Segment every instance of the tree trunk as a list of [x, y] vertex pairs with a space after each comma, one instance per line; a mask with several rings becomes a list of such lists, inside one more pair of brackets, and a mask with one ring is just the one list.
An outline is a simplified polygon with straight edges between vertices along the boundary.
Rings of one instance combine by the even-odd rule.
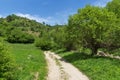
[[96, 47], [94, 47], [90, 50], [92, 50], [92, 54], [91, 55], [93, 56], [97, 54], [97, 52], [98, 48]]

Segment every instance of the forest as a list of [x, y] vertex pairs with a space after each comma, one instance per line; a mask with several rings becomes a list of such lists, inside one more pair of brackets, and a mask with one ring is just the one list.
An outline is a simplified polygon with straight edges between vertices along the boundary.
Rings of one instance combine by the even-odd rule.
[[[120, 1], [118, 0], [114, 0], [110, 2], [104, 7], [99, 7], [88, 5], [87, 5], [83, 8], [78, 9], [78, 11], [74, 14], [69, 16], [68, 23], [63, 25], [55, 24], [57, 25], [51, 25], [44, 23], [46, 22], [40, 23], [34, 20], [31, 20], [25, 17], [21, 17], [14, 14], [8, 15], [8, 16], [4, 18], [0, 18], [0, 80], [46, 80], [45, 78], [47, 74], [47, 63], [45, 59], [44, 51], [52, 51], [54, 52], [63, 58], [67, 61], [72, 64], [89, 77], [90, 80], [119, 80], [120, 78], [120, 64], [120, 56], [120, 6]], [[114, 57], [104, 56], [107, 54], [119, 57], [119, 59], [115, 59]], [[103, 52], [105, 54], [103, 55], [98, 56], [99, 51]], [[37, 74], [40, 75], [38, 79], [35, 79]]]

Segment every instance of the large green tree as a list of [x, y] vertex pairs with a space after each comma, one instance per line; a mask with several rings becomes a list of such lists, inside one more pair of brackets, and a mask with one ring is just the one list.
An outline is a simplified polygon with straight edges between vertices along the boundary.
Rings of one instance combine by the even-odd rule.
[[[119, 35], [120, 33], [120, 28], [116, 25], [117, 23], [117, 19], [115, 14], [111, 12], [108, 12], [108, 10], [104, 8], [101, 8], [87, 5], [85, 8], [81, 9], [79, 9], [77, 14], [75, 14], [72, 16], [70, 16], [68, 24], [69, 25], [67, 29], [68, 33], [68, 41], [72, 42], [72, 44], [79, 45], [83, 46], [81, 47], [90, 48], [92, 51], [92, 55], [96, 54], [98, 49], [101, 48], [111, 48], [112, 46], [117, 47], [120, 45], [120, 39], [115, 35]], [[71, 46], [72, 48], [72, 45]]]

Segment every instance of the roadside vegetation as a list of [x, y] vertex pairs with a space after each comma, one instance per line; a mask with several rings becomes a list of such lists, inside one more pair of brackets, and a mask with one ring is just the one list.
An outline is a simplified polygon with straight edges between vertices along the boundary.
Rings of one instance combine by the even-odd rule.
[[5, 43], [4, 41], [0, 39], [0, 80], [16, 80], [15, 73], [15, 72], [17, 69], [16, 70], [17, 66], [16, 68], [16, 62], [15, 64], [14, 58], [12, 54], [9, 49], [9, 48]]
[[[23, 17], [17, 16], [13, 14], [8, 16], [4, 18], [0, 18], [0, 38], [2, 38], [4, 42], [12, 48], [9, 48], [12, 51], [7, 50], [8, 48], [4, 46], [3, 42], [0, 42], [0, 75], [0, 79], [3, 80], [32, 80], [37, 77], [41, 80], [45, 80], [45, 77], [47, 73], [46, 64], [46, 63], [43, 52], [41, 51], [48, 50], [57, 51], [56, 53], [60, 53], [60, 55], [68, 61], [70, 62], [77, 67], [84, 73], [89, 76], [91, 80], [118, 80], [120, 79], [119, 75], [120, 71], [119, 66], [120, 68], [120, 61], [118, 60], [103, 56], [97, 56], [98, 51], [103, 51], [101, 52], [111, 54], [113, 55], [120, 56], [120, 4], [120, 0], [112, 0], [112, 1], [108, 3], [105, 7], [99, 7], [95, 6], [87, 5], [83, 8], [77, 10], [79, 11], [75, 13], [77, 14], [70, 15], [69, 19], [68, 20], [68, 24], [63, 25], [59, 25], [59, 24], [53, 26], [49, 25], [44, 22], [43, 23], [39, 23], [34, 20], [31, 20]], [[15, 70], [17, 74], [13, 74]], [[10, 57], [11, 53], [13, 58]], [[62, 51], [58, 51], [59, 50], [64, 50]], [[15, 61], [13, 60], [11, 59], [15, 59]]]

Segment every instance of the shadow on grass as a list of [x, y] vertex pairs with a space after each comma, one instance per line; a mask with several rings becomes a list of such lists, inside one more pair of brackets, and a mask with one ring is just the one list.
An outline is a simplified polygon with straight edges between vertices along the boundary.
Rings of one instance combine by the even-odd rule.
[[64, 61], [65, 58], [65, 61], [72, 62], [79, 60], [93, 59], [104, 59], [115, 60], [109, 57], [101, 56], [92, 56], [82, 52], [83, 53], [75, 52], [73, 54], [67, 55], [63, 57], [62, 57]]
[[73, 62], [77, 60], [81, 60], [85, 59], [83, 60], [90, 58], [91, 58], [91, 56], [84, 53], [73, 52], [75, 53], [68, 55], [67, 55], [62, 58], [69, 62]]
[[67, 52], [69, 52], [64, 49], [62, 49], [60, 50], [55, 51], [56, 54], [61, 54]]

